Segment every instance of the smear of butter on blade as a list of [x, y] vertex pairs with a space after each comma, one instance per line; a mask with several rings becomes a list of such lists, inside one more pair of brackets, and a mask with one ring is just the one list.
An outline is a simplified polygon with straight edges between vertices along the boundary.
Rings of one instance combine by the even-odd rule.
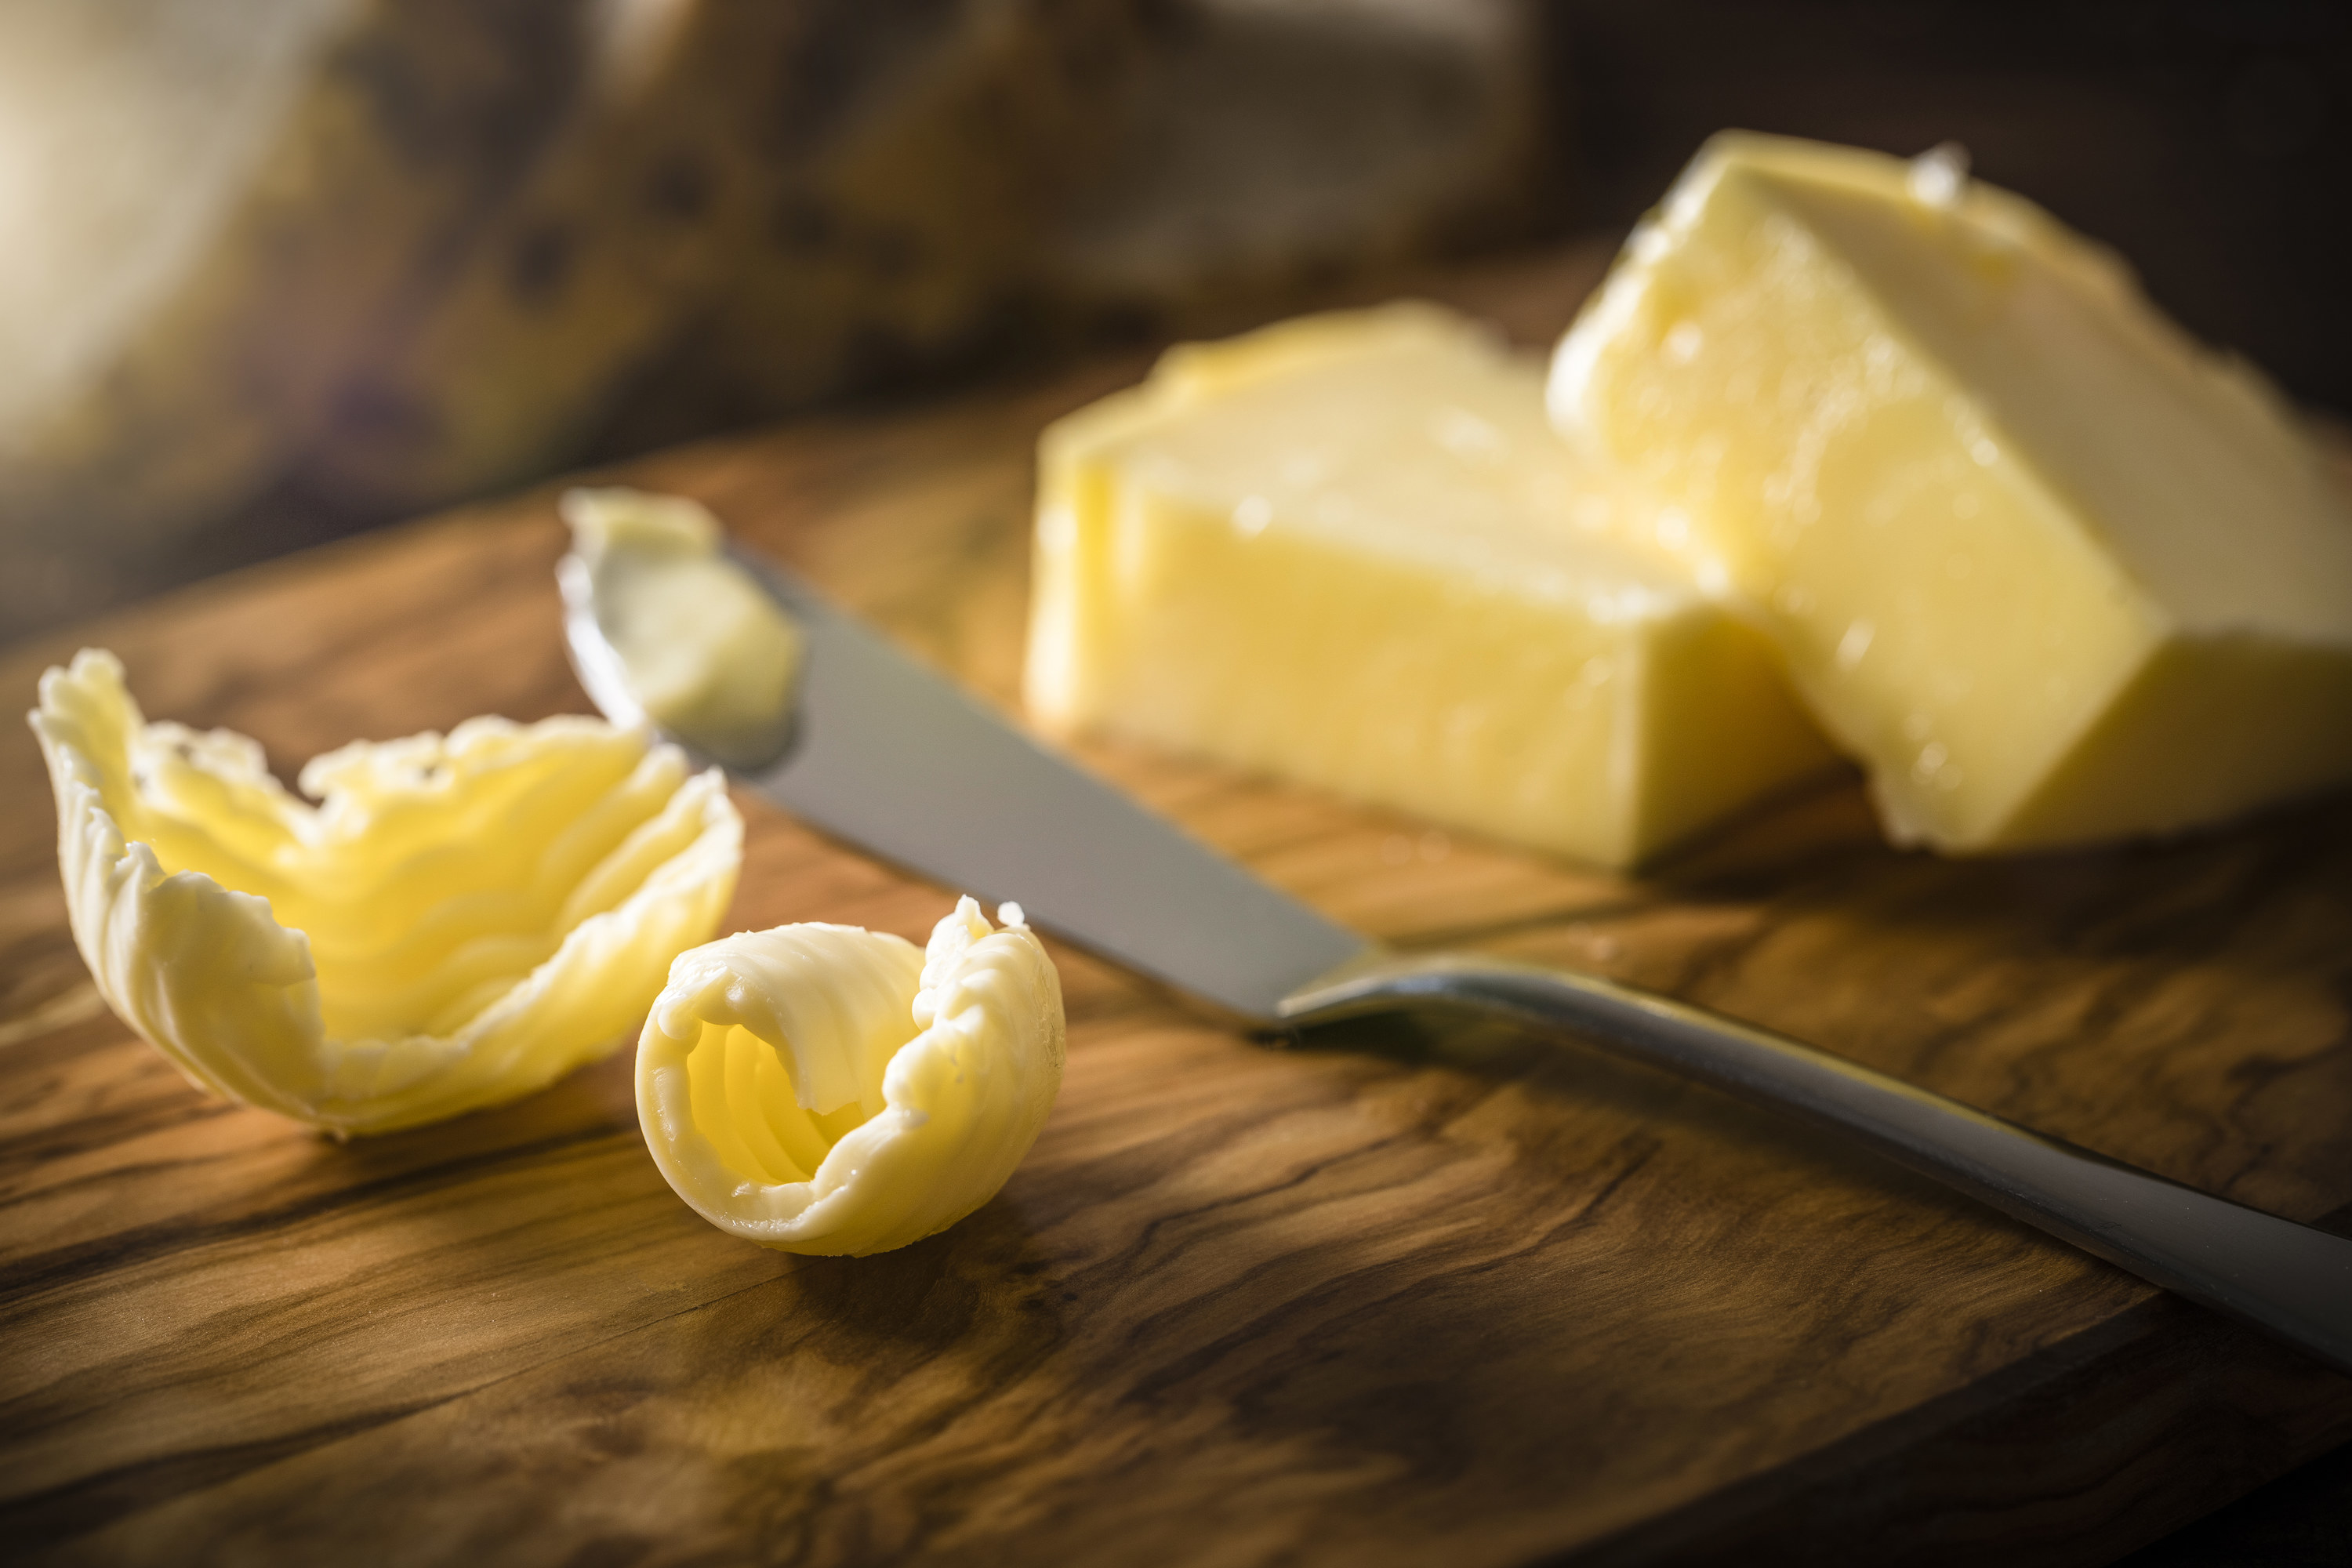
[[789, 732], [793, 693], [803, 650], [800, 631], [755, 580], [720, 552], [721, 528], [709, 510], [690, 499], [613, 488], [571, 489], [560, 504], [593, 596], [597, 627], [614, 656], [619, 691], [595, 693], [610, 712], [619, 695], [663, 730], [730, 765], [752, 767], [781, 752]]
[[595, 720], [565, 716], [526, 726], [490, 717], [390, 743], [355, 743], [311, 761], [300, 777], [316, 807], [290, 795], [268, 771], [258, 744], [239, 734], [145, 722], [111, 654], [85, 649], [68, 668], [47, 671], [31, 722], [47, 762], [58, 808], [60, 865], [74, 939], [106, 1004], [201, 1088], [341, 1135], [405, 1128], [515, 1099], [611, 1050], [642, 1015], [672, 957], [718, 928], [740, 868], [741, 824], [715, 770], [694, 776], [678, 751]]
[[803, 1254], [861, 1256], [903, 1247], [949, 1227], [999, 1191], [1036, 1138], [1057, 1093], [1066, 1053], [1064, 1008], [1055, 968], [1013, 904], [1000, 909], [1001, 930], [967, 896], [937, 927], [925, 952], [898, 936], [835, 924], [799, 924], [728, 937], [679, 956], [644, 1029], [636, 1062], [640, 1124], [656, 1162], [678, 1195], [713, 1226], [768, 1247]]

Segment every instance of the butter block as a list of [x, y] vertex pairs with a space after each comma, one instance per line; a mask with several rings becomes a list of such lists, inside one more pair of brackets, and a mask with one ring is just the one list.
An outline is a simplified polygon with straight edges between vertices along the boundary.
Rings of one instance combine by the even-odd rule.
[[1511, 355], [1475, 324], [1425, 304], [1293, 321], [1222, 343], [1171, 350], [1144, 383], [1055, 424], [1043, 439], [1026, 701], [1049, 724], [1106, 729], [1309, 783], [1474, 831], [1614, 866], [1633, 863], [1831, 757], [1784, 685], [1766, 639], [1707, 596], [1668, 555], [1612, 537], [1638, 500], [1577, 461], [1546, 424], [1541, 364]]
[[1829, 733], [1864, 763], [1889, 834], [1952, 852], [2046, 847], [2187, 828], [2352, 776], [2352, 508], [2277, 395], [2254, 371], [2198, 345], [2149, 305], [2121, 262], [2021, 198], [1970, 180], [1956, 150], [1915, 160], [1732, 132], [1713, 140], [1631, 240], [1612, 276], [1558, 347], [1548, 394], [1556, 425], [1577, 444], [1627, 467], [1663, 500], [1652, 535], [1748, 601]]

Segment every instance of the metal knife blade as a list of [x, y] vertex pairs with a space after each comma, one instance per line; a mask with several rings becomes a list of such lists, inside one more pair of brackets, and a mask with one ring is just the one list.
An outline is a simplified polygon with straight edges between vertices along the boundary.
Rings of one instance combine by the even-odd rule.
[[[748, 552], [730, 549], [731, 557], [767, 586], [803, 633], [803, 665], [791, 737], [781, 757], [759, 768], [730, 770], [737, 782], [825, 832], [944, 885], [990, 900], [1017, 900], [1032, 923], [1255, 1025], [1273, 1025], [1284, 996], [1374, 948], [1371, 943], [1278, 890], [1049, 750], [836, 607], [793, 574]], [[640, 719], [595, 619], [589, 575], [572, 557], [561, 573], [572, 661], [596, 703], [619, 722]], [[694, 754], [710, 756], [690, 735], [669, 735]]]
[[[2352, 1373], [2352, 1241], [2241, 1206], [1938, 1097], [1796, 1041], [1624, 985], [1467, 954], [1394, 955], [1286, 896], [1041, 746], [832, 605], [793, 574], [743, 552], [733, 558], [765, 584], [803, 632], [800, 685], [791, 736], [776, 761], [732, 772], [737, 780], [827, 832], [957, 889], [1020, 901], [1035, 924], [1259, 1026], [1304, 1025], [1412, 1005], [1461, 1006], [1580, 1036], [1832, 1131]], [[560, 572], [573, 663], [593, 698], [617, 721], [643, 718], [597, 622], [591, 571], [570, 556]]]

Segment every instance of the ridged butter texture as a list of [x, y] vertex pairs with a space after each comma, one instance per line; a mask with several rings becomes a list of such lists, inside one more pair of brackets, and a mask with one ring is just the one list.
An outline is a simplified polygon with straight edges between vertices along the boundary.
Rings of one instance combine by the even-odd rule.
[[994, 929], [968, 897], [937, 926], [926, 951], [892, 934], [815, 922], [730, 936], [679, 956], [645, 1025], [636, 1064], [641, 1126], [656, 1163], [681, 1198], [716, 1226], [764, 1247], [798, 1253], [861, 1256], [906, 1246], [954, 1224], [996, 1194], [1034, 1142], [1058, 1091], [1066, 1047], [1059, 980], [1050, 958], [1011, 905]]
[[1558, 349], [1549, 405], [1564, 435], [1633, 472], [1664, 501], [1664, 533], [1745, 598], [1787, 656], [1794, 680], [1833, 738], [1866, 764], [1884, 820], [1895, 837], [1960, 851], [2051, 846], [2184, 828], [2352, 775], [2352, 508], [2278, 396], [2253, 371], [2197, 345], [2149, 305], [2121, 262], [2022, 199], [1971, 180], [1951, 153], [1916, 161], [1761, 136], [1728, 133], [1711, 142], [1649, 219]]
[[1546, 425], [1540, 364], [1516, 357], [1474, 323], [1432, 306], [1410, 304], [1295, 321], [1229, 342], [1171, 350], [1144, 384], [1065, 418], [1044, 437], [1025, 696], [1033, 712], [1055, 725], [1104, 727], [1400, 807], [1444, 823], [1611, 865], [1636, 861], [1829, 757], [1779, 676], [1767, 642], [1705, 594], [1684, 565], [1651, 546], [1618, 541], [1616, 515], [1645, 503], [1570, 453]]
[[711, 935], [731, 898], [740, 860], [741, 824], [716, 772], [693, 776], [677, 751], [594, 720], [562, 717], [526, 726], [491, 718], [385, 744], [356, 743], [311, 761], [299, 780], [317, 806], [289, 795], [246, 736], [144, 721], [111, 655], [91, 649], [44, 677], [32, 724], [47, 757], [58, 807], [60, 863], [74, 937], [100, 992], [115, 1012], [203, 1088], [336, 1133], [383, 1132], [519, 1098], [622, 1043], [660, 986], [671, 957]]

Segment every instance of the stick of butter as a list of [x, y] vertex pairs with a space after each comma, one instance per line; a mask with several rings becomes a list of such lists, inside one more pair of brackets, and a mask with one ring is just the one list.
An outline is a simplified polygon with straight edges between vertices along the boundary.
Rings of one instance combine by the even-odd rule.
[[1475, 324], [1427, 304], [1300, 319], [1224, 342], [1171, 350], [1145, 384], [1064, 418], [1043, 438], [1026, 697], [1033, 713], [1055, 725], [1106, 728], [1406, 809], [1446, 824], [1614, 866], [1635, 862], [1831, 756], [1783, 684], [1767, 640], [1717, 604], [1668, 555], [1610, 537], [1636, 500], [1578, 462], [1545, 423], [1540, 365], [1514, 358]]
[[2275, 393], [2248, 368], [2206, 352], [2155, 311], [2119, 262], [2020, 197], [1970, 182], [1957, 149], [1916, 160], [1731, 132], [1703, 149], [1558, 349], [1548, 395], [1559, 428], [1633, 468], [1665, 500], [1664, 534], [1751, 601], [1824, 726], [1865, 764], [1891, 835], [1955, 851], [2053, 846], [2187, 827], [2352, 776], [2352, 510]]

